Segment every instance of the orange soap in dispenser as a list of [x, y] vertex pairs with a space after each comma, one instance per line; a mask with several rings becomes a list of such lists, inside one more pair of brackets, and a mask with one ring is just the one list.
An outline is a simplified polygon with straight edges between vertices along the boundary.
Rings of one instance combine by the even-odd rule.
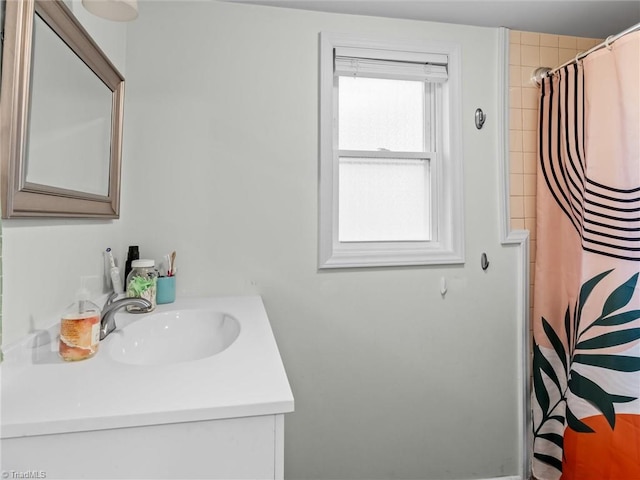
[[83, 285], [88, 277], [81, 277], [81, 286], [76, 295], [76, 301], [66, 309], [61, 319], [59, 346], [59, 354], [64, 361], [76, 361], [90, 358], [96, 354], [99, 346], [100, 326], [100, 308], [89, 300], [89, 290]]

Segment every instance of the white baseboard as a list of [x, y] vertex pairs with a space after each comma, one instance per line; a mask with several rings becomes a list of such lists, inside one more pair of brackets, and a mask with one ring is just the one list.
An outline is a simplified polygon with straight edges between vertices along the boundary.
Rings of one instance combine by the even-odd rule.
[[478, 480], [524, 480], [521, 475], [517, 475], [513, 476], [508, 476], [494, 477], [483, 479], [475, 479]]
[[[513, 476], [505, 476], [495, 477], [485, 478], [463, 479], [458, 479], [461, 480], [527, 480], [529, 479], [525, 479], [520, 475], [515, 475]], [[430, 479], [418, 479], [421, 480], [432, 480]], [[343, 480], [347, 480], [345, 479], [340, 479]]]

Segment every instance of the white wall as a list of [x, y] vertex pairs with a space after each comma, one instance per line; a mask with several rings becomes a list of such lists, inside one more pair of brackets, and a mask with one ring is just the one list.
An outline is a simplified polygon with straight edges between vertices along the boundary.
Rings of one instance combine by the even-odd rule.
[[[484, 478], [518, 473], [516, 293], [516, 252], [499, 245], [498, 213], [497, 76], [497, 31], [492, 29], [208, 2], [140, 2], [140, 18], [128, 26], [126, 120], [123, 208], [127, 243], [139, 243], [143, 256], [157, 257], [177, 249], [179, 291], [182, 295], [262, 294], [296, 398], [296, 412], [286, 418], [285, 477], [293, 479]], [[366, 269], [323, 272], [317, 271], [318, 97], [318, 35], [320, 31], [355, 32], [397, 39], [457, 41], [462, 45], [466, 242], [467, 262], [464, 267]], [[482, 131], [474, 129], [473, 114], [478, 106], [489, 114]], [[449, 280], [449, 293], [442, 299], [438, 285], [443, 275]], [[486, 273], [480, 269], [480, 253], [486, 252], [492, 265]]]
[[[121, 258], [126, 252], [122, 232], [121, 221], [63, 220], [33, 220], [16, 219], [2, 221], [2, 270], [3, 274], [2, 311], [2, 344], [6, 346], [32, 331], [48, 327], [52, 319], [59, 315], [74, 299], [80, 276], [97, 275], [100, 280], [95, 284], [94, 293], [99, 295], [106, 286], [103, 281], [103, 251], [110, 246]], [[74, 13], [121, 73], [125, 74], [126, 38], [126, 26], [103, 20], [93, 16], [82, 8], [80, 0], [74, 0], [69, 3]], [[126, 154], [123, 158], [124, 165], [128, 160]], [[126, 204], [121, 204], [122, 209], [126, 210]]]

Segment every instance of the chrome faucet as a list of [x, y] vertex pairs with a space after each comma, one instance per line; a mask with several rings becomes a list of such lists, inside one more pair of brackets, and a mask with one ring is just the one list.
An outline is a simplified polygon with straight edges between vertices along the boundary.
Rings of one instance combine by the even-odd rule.
[[147, 300], [142, 298], [126, 297], [115, 301], [117, 294], [113, 293], [109, 297], [102, 311], [100, 326], [100, 340], [104, 339], [112, 332], [116, 329], [115, 318], [115, 313], [120, 309], [129, 305], [133, 305], [142, 308], [149, 308], [153, 305]]

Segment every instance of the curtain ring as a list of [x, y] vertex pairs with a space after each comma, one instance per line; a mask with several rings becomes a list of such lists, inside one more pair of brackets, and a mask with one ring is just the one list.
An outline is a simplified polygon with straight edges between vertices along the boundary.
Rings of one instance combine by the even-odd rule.
[[611, 51], [612, 47], [612, 44], [611, 46], [610, 41], [613, 37], [613, 35], [611, 35], [607, 37], [605, 41], [605, 46], [607, 49], [607, 50]]

